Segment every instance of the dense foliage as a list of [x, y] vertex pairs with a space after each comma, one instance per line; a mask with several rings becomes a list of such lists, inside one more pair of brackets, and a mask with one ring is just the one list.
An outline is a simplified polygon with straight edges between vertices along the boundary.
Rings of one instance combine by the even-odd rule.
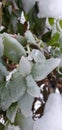
[[[38, 112], [39, 114], [39, 110], [37, 110], [37, 112], [34, 112], [34, 108], [36, 100], [41, 100], [42, 104], [40, 112], [40, 116], [41, 114], [42, 116], [45, 103], [50, 92], [56, 90], [56, 87], [58, 87], [61, 93], [61, 84], [59, 81], [61, 82], [62, 68], [62, 20], [58, 20], [53, 18], [47, 18], [49, 19], [43, 18], [38, 18], [38, 11], [39, 13], [38, 7], [38, 3], [36, 2], [34, 6], [27, 14], [24, 10], [22, 0], [2, 0], [0, 3], [0, 117], [3, 116], [4, 122], [4, 124], [0, 123], [0, 129], [3, 130], [33, 130], [33, 126], [34, 122], [33, 117], [35, 117], [37, 113]], [[44, 89], [45, 90], [41, 91], [41, 85], [44, 84]], [[22, 14], [24, 14], [24, 21], [21, 20]], [[43, 94], [44, 98], [43, 101], [40, 95]], [[47, 20], [48, 26], [46, 23]], [[48, 92], [47, 90], [46, 88], [48, 88]], [[58, 82], [56, 82], [57, 79]], [[59, 82], [60, 85], [58, 85]]]

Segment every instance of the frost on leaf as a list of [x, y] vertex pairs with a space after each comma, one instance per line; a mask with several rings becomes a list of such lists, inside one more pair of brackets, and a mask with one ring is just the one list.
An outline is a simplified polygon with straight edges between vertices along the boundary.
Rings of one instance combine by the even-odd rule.
[[32, 111], [31, 111], [33, 100], [34, 100], [32, 96], [27, 93], [25, 93], [25, 96], [24, 94], [18, 102], [18, 105], [21, 110], [22, 114], [27, 117], [32, 115]]
[[21, 75], [25, 76], [31, 73], [31, 64], [28, 60], [27, 57], [22, 56], [22, 57], [19, 64], [18, 68], [18, 72], [19, 71]]

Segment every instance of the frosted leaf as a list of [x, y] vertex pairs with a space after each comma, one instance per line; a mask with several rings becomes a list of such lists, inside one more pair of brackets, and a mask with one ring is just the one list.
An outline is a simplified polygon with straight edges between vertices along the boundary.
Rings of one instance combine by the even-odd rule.
[[34, 49], [33, 49], [31, 53], [31, 57], [36, 61], [34, 62], [45, 62], [45, 56], [41, 53], [43, 52], [38, 51], [40, 50]]
[[33, 101], [33, 97], [31, 96], [27, 93], [26, 94], [22, 96], [18, 103], [18, 105], [21, 110], [22, 114], [26, 116], [27, 117], [32, 115], [32, 111], [31, 110]]
[[6, 56], [12, 61], [16, 63], [19, 63], [19, 61], [21, 57], [22, 56], [26, 56], [26, 52], [24, 48], [16, 39], [12, 37], [8, 34], [7, 33], [3, 33], [3, 37], [4, 51], [4, 55]]
[[20, 76], [16, 78], [12, 78], [12, 80], [10, 80], [10, 81], [6, 83], [7, 84], [3, 86], [0, 91], [1, 94], [0, 95], [1, 96], [0, 99], [1, 100], [0, 103], [1, 108], [5, 111], [7, 109], [8, 109], [11, 104], [18, 101], [20, 97], [21, 98], [23, 96], [26, 90], [26, 88], [25, 79], [21, 76]]
[[39, 87], [36, 83], [32, 76], [33, 75], [28, 75], [26, 78], [27, 90], [27, 91], [31, 96], [35, 97], [39, 97], [40, 93], [40, 91]]
[[31, 64], [28, 60], [27, 58], [22, 56], [22, 57], [19, 64], [18, 68], [18, 72], [19, 71], [21, 75], [25, 76], [31, 73]]
[[47, 75], [51, 72], [58, 66], [59, 66], [60, 60], [59, 58], [51, 58], [47, 60], [46, 59], [45, 63], [35, 63], [32, 68], [32, 74], [35, 80], [37, 81], [44, 80], [42, 79], [46, 78]]
[[30, 32], [32, 31], [27, 30], [25, 33], [25, 37], [29, 43], [36, 44], [35, 38], [34, 37], [32, 33]]

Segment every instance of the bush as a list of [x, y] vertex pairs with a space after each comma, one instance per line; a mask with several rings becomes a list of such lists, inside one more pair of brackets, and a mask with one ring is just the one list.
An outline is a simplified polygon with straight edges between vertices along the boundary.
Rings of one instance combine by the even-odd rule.
[[[37, 1], [29, 11], [28, 13], [25, 12], [23, 8], [24, 6], [23, 1], [19, 0], [5, 0], [1, 2], [0, 3], [0, 25], [1, 23], [0, 32], [0, 115], [3, 116], [4, 122], [4, 124], [0, 123], [0, 129], [3, 130], [33, 130], [33, 126], [34, 122], [33, 117], [35, 118], [37, 111], [41, 116], [43, 113], [44, 107], [45, 103], [44, 103], [41, 97], [41, 92], [45, 102], [46, 102], [48, 97], [51, 92], [51, 88], [54, 92], [57, 86], [61, 92], [60, 86], [58, 87], [58, 83], [61, 78], [62, 72], [62, 63], [61, 59], [62, 53], [62, 37], [61, 32], [62, 24], [62, 20], [56, 20], [53, 18], [48, 18], [47, 22], [49, 25], [46, 29], [46, 18], [38, 18], [39, 8], [38, 9], [38, 5]], [[35, 104], [37, 100], [41, 100], [42, 104], [41, 108], [41, 112], [39, 112], [39, 110], [34, 112], [35, 106]], [[25, 20], [22, 24], [21, 19], [22, 14], [24, 14], [24, 18]], [[41, 89], [41, 85], [44, 85], [43, 92]], [[56, 82], [57, 77], [58, 81]], [[47, 90], [46, 88], [48, 88], [48, 92]]]

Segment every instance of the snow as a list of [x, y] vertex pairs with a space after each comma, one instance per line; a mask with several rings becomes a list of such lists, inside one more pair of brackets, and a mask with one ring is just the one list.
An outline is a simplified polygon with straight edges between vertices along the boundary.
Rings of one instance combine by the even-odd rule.
[[0, 117], [0, 123], [4, 124], [5, 122], [2, 114]]
[[9, 81], [11, 79], [12, 75], [13, 74], [18, 70], [16, 69], [15, 69], [9, 73], [10, 74], [6, 76], [6, 81]]
[[38, 16], [41, 17], [51, 17], [58, 18], [62, 18], [62, 0], [22, 0], [24, 8], [24, 9], [26, 12], [27, 13], [31, 10], [34, 5], [36, 1], [38, 1], [39, 7], [39, 12]]
[[42, 118], [39, 119], [35, 121], [33, 130], [62, 130], [62, 99], [61, 95], [57, 93], [52, 93], [54, 94], [50, 94], [50, 95], [45, 106], [44, 112], [44, 116], [43, 114]]
[[39, 107], [40, 109], [41, 103], [42, 102], [38, 101], [36, 102], [34, 107], [35, 111], [38, 110]]
[[58, 18], [62, 18], [62, 0], [46, 0], [48, 1], [44, 0], [39, 0], [39, 11], [40, 11], [38, 16], [41, 17], [51, 17]]

